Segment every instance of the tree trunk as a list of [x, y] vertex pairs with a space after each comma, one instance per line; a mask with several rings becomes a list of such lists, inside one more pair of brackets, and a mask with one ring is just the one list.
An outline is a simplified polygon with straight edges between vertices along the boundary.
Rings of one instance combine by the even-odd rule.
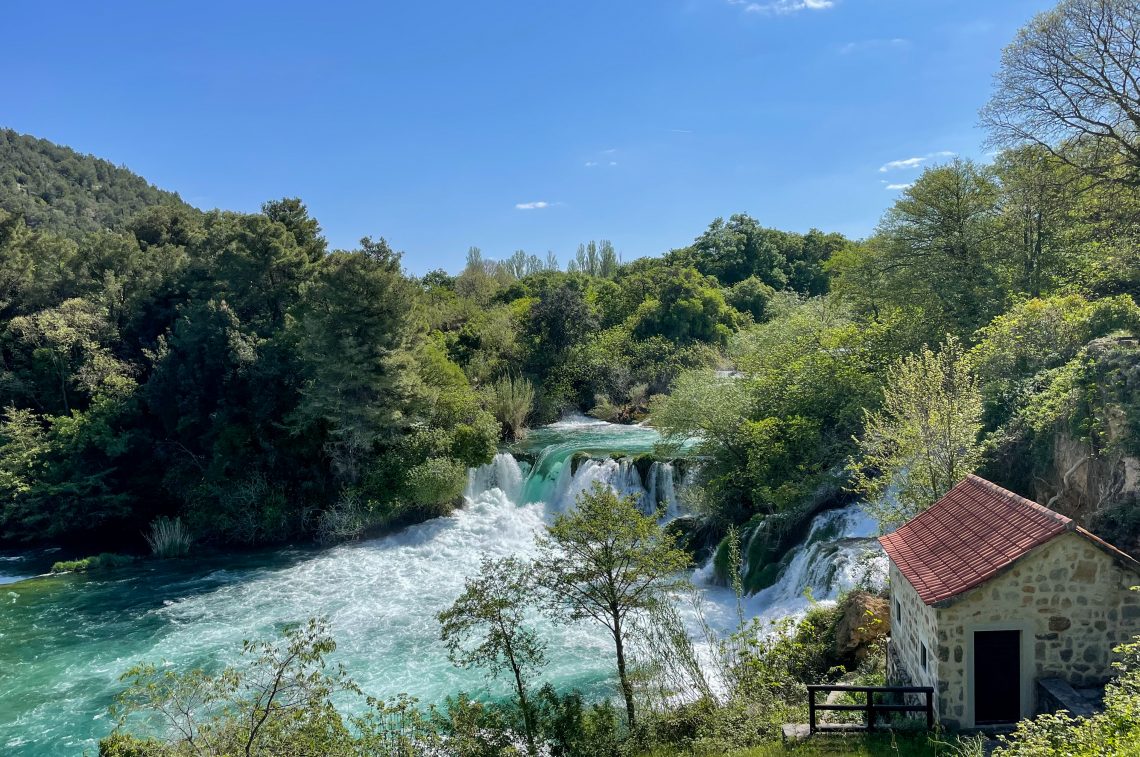
[[529, 755], [533, 757], [537, 755], [535, 740], [535, 730], [530, 706], [526, 694], [526, 690], [519, 665], [516, 660], [513, 648], [509, 641], [510, 637], [500, 614], [498, 619], [500, 628], [504, 632], [505, 644], [505, 650], [515, 681], [519, 704], [522, 714]]
[[612, 612], [614, 621], [613, 632], [615, 643], [619, 679], [626, 707], [628, 724], [631, 731], [635, 728], [635, 709], [632, 686], [629, 680], [624, 652], [620, 615], [615, 608]]

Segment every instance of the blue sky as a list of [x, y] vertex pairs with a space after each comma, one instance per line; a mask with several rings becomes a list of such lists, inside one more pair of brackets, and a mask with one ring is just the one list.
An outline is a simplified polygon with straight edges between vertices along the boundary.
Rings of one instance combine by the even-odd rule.
[[567, 258], [582, 240], [609, 238], [626, 260], [688, 244], [714, 217], [747, 211], [766, 225], [800, 232], [815, 227], [862, 237], [920, 167], [950, 154], [984, 157], [976, 112], [985, 103], [1002, 48], [1030, 17], [1053, 3], [1034, 0], [719, 0], [467, 2], [159, 2], [63, 3], [19, 0], [5, 5], [0, 63], [6, 73], [0, 124], [118, 162], [203, 208], [254, 210], [266, 199], [300, 195], [320, 221], [332, 246], [349, 248], [363, 235], [383, 236], [404, 252], [410, 272], [460, 268], [468, 245], [500, 258], [518, 249]]

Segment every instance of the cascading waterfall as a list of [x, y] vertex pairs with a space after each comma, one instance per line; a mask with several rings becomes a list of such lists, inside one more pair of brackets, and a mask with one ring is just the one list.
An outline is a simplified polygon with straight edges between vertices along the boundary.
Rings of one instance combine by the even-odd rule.
[[677, 499], [677, 483], [673, 462], [652, 461], [643, 480], [633, 457], [582, 460], [575, 469], [569, 460], [545, 468], [549, 473], [555, 470], [553, 477], [541, 474], [544, 467], [541, 460], [532, 469], [527, 463], [518, 461], [509, 453], [498, 453], [490, 464], [469, 470], [465, 498], [471, 502], [490, 489], [499, 489], [509, 499], [517, 504], [547, 503], [554, 511], [564, 512], [572, 508], [580, 496], [598, 484], [607, 486], [619, 495], [636, 497], [640, 509], [647, 514], [660, 513], [663, 521], [672, 520], [681, 514]]
[[[38, 578], [5, 585], [0, 620], [0, 752], [33, 755], [76, 754], [97, 749], [96, 741], [108, 732], [107, 707], [120, 687], [119, 675], [134, 662], [166, 660], [180, 669], [234, 660], [243, 639], [269, 638], [306, 617], [323, 614], [330, 620], [339, 645], [334, 657], [368, 693], [385, 698], [406, 691], [427, 705], [462, 690], [505, 696], [507, 684], [452, 666], [439, 639], [436, 615], [458, 595], [483, 556], [534, 555], [536, 534], [596, 481], [637, 498], [643, 510], [666, 521], [683, 514], [679, 496], [694, 468], [662, 460], [639, 466], [637, 457], [653, 453], [661, 437], [647, 426], [619, 426], [581, 417], [535, 430], [516, 454], [501, 452], [489, 464], [469, 471], [464, 508], [381, 538], [327, 549], [292, 549], [143, 564], [109, 573]], [[860, 553], [872, 543], [873, 524], [854, 507], [818, 515], [804, 544], [794, 550], [776, 584], [745, 601], [746, 613], [770, 619], [805, 611], [805, 586], [819, 599], [829, 599], [858, 579]], [[578, 688], [596, 697], [612, 695], [612, 649], [605, 633], [588, 623], [554, 624], [536, 616], [533, 621], [552, 651], [542, 677], [563, 689]], [[736, 600], [731, 591], [710, 582], [711, 566], [704, 566], [693, 577], [703, 595], [707, 622], [728, 632], [736, 625]], [[699, 634], [695, 616], [687, 615], [695, 635]]]

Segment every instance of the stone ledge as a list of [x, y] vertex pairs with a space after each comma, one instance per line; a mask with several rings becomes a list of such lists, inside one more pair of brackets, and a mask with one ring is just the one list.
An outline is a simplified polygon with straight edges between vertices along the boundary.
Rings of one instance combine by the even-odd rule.
[[1095, 714], [1095, 710], [1086, 699], [1082, 696], [1067, 682], [1060, 678], [1044, 678], [1037, 681], [1038, 691], [1038, 709], [1044, 712], [1054, 712], [1060, 710], [1067, 710], [1073, 717], [1088, 717]]

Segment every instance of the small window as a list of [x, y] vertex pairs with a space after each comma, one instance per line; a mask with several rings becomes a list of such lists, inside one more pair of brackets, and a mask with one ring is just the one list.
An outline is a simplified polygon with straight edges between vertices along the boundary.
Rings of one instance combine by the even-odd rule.
[[896, 621], [901, 618], [901, 607], [899, 602], [896, 598], [894, 601], [894, 617]]
[[927, 648], [924, 644], [920, 644], [921, 654], [921, 666], [923, 670], [928, 670], [928, 653]]

